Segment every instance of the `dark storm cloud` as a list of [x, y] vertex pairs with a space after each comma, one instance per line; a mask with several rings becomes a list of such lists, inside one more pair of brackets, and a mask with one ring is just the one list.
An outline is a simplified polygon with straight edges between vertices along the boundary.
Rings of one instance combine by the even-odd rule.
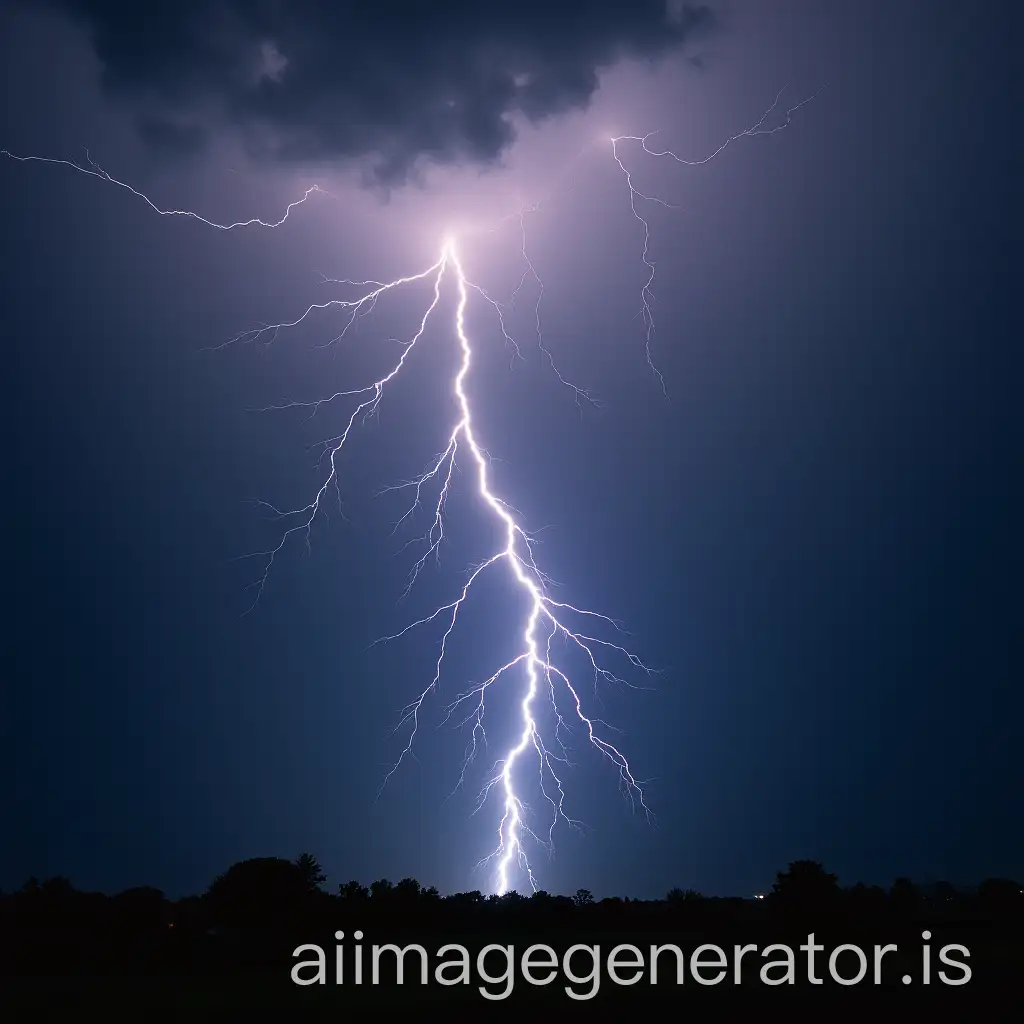
[[406, 178], [417, 163], [492, 162], [514, 138], [510, 117], [519, 114], [534, 122], [587, 105], [597, 87], [599, 70], [622, 58], [657, 59], [713, 25], [710, 10], [675, 0], [530, 0], [414, 0], [394, 3], [366, 0], [158, 0], [128, 5], [121, 0], [50, 0], [87, 25], [109, 91], [138, 106], [146, 140], [177, 151], [194, 150], [209, 131], [225, 125], [243, 129], [251, 151], [260, 157], [314, 161], [329, 158], [362, 159], [377, 181], [394, 182]]
[[149, 148], [159, 156], [172, 158], [192, 156], [204, 150], [208, 141], [208, 133], [204, 126], [195, 122], [178, 123], [165, 117], [144, 114], [139, 117], [137, 125], [140, 136]]

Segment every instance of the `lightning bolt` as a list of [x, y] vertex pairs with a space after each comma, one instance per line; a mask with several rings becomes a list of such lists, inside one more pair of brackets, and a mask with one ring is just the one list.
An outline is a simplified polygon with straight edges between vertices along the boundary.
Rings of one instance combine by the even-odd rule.
[[[467, 772], [486, 743], [484, 720], [490, 691], [517, 674], [520, 693], [513, 742], [492, 768], [477, 800], [475, 814], [495, 796], [500, 807], [493, 849], [477, 866], [494, 865], [493, 890], [500, 895], [515, 887], [515, 872], [535, 890], [539, 887], [526, 844], [553, 851], [556, 827], [583, 828], [566, 810], [565, 770], [571, 766], [566, 739], [579, 734], [615, 772], [624, 795], [654, 824], [643, 786], [625, 754], [607, 736], [616, 730], [587, 709], [580, 686], [555, 650], [574, 651], [591, 676], [596, 696], [600, 682], [641, 688], [619, 672], [652, 675], [655, 671], [618, 641], [623, 632], [619, 622], [599, 612], [553, 598], [553, 581], [537, 566], [534, 535], [527, 530], [518, 511], [498, 493], [492, 478], [492, 461], [480, 438], [468, 387], [476, 350], [465, 319], [472, 298], [489, 307], [514, 360], [523, 354], [506, 326], [506, 314], [530, 279], [539, 289], [534, 312], [537, 344], [553, 373], [580, 406], [595, 399], [562, 375], [542, 337], [540, 303], [545, 287], [527, 251], [525, 216], [540, 206], [521, 206], [513, 217], [518, 222], [523, 273], [509, 303], [500, 303], [467, 275], [455, 236], [442, 240], [435, 262], [421, 271], [386, 282], [325, 279], [331, 283], [364, 289], [356, 297], [313, 303], [294, 319], [245, 331], [214, 349], [256, 340], [273, 341], [282, 330], [296, 327], [317, 311], [331, 309], [343, 315], [342, 329], [328, 344], [338, 343], [359, 319], [373, 312], [378, 301], [411, 286], [431, 282], [431, 296], [412, 336], [400, 342], [400, 353], [387, 373], [360, 387], [335, 392], [309, 402], [291, 402], [264, 409], [306, 408], [313, 417], [322, 409], [347, 400], [351, 405], [339, 433], [321, 442], [321, 482], [310, 503], [285, 511], [259, 502], [285, 525], [274, 547], [242, 557], [262, 560], [262, 570], [250, 586], [254, 596], [250, 611], [258, 605], [278, 556], [294, 537], [310, 545], [312, 527], [333, 491], [340, 505], [340, 460], [358, 426], [377, 414], [385, 393], [419, 346], [449, 281], [458, 297], [451, 332], [462, 356], [450, 386], [456, 414], [444, 448], [421, 475], [380, 492], [412, 491], [411, 501], [394, 532], [422, 509], [430, 494], [430, 527], [420, 540], [426, 547], [410, 571], [405, 593], [411, 590], [430, 558], [438, 559], [445, 536], [445, 510], [458, 466], [470, 468], [480, 506], [497, 527], [503, 542], [473, 569], [453, 599], [374, 644], [396, 641], [418, 627], [436, 626], [440, 632], [439, 651], [429, 683], [403, 710], [396, 731], [407, 728], [405, 745], [381, 783], [381, 791], [413, 750], [425, 704], [441, 685], [449, 642], [476, 584], [485, 573], [504, 571], [525, 600], [518, 654], [445, 706], [445, 723], [458, 713], [470, 736], [456, 790], [465, 783]], [[794, 113], [814, 96], [786, 109], [781, 123], [770, 126], [768, 120], [781, 103], [782, 91], [760, 119], [701, 160], [688, 160], [667, 149], [653, 149], [649, 142], [657, 133], [602, 137], [627, 185], [630, 210], [643, 229], [642, 261], [647, 277], [641, 288], [639, 317], [644, 328], [647, 361], [664, 391], [666, 382], [652, 359], [655, 262], [651, 256], [651, 229], [642, 204], [672, 205], [639, 189], [621, 151], [630, 142], [651, 158], [666, 158], [690, 167], [706, 164], [741, 138], [774, 133], [788, 126]], [[187, 210], [163, 209], [134, 187], [107, 174], [87, 153], [85, 163], [37, 156], [17, 156], [2, 150], [12, 160], [62, 165], [127, 190], [160, 215], [189, 217], [218, 230], [283, 226], [295, 208], [324, 190], [314, 184], [274, 222], [255, 218], [223, 225]], [[531, 770], [537, 790], [549, 808], [546, 834], [539, 833], [523, 793]]]
[[[454, 237], [443, 240], [437, 261], [422, 271], [387, 282], [359, 282], [369, 287], [360, 297], [315, 304], [289, 323], [269, 325], [232, 340], [249, 340], [295, 326], [314, 310], [333, 306], [345, 311], [345, 325], [339, 337], [386, 293], [422, 281], [432, 280], [432, 296], [413, 335], [401, 344], [401, 353], [386, 374], [360, 388], [342, 391], [308, 403], [292, 402], [267, 409], [308, 408], [315, 414], [323, 405], [347, 398], [354, 403], [339, 434], [323, 442], [326, 471], [313, 500], [301, 508], [274, 514], [293, 519], [273, 548], [250, 557], [264, 557], [264, 571], [254, 583], [257, 604], [279, 553], [293, 536], [300, 534], [308, 546], [311, 528], [339, 477], [339, 460], [357, 425], [375, 414], [389, 384], [397, 377], [420, 342], [439, 303], [445, 281], [451, 277], [458, 294], [453, 329], [462, 357], [451, 387], [458, 415], [443, 450], [420, 476], [385, 491], [412, 489], [412, 501], [395, 530], [421, 508], [430, 489], [433, 521], [424, 540], [427, 548], [411, 569], [407, 594], [430, 558], [437, 556], [445, 535], [444, 510], [460, 458], [472, 470], [480, 503], [504, 536], [504, 544], [474, 569], [454, 599], [377, 643], [397, 640], [419, 626], [443, 624], [439, 653], [429, 683], [403, 711], [398, 728], [408, 725], [407, 743], [382, 782], [381, 791], [413, 749], [424, 704], [440, 685], [449, 641], [477, 581], [488, 571], [505, 570], [528, 602], [520, 653], [446, 707], [446, 721], [467, 704], [471, 738], [459, 784], [485, 741], [484, 722], [487, 692], [515, 669], [525, 674], [525, 689], [519, 707], [518, 738], [495, 767], [477, 802], [480, 809], [492, 791], [500, 792], [502, 810], [494, 851], [478, 865], [497, 860], [494, 890], [501, 895], [510, 889], [512, 867], [519, 867], [534, 889], [537, 883], [524, 844], [524, 836], [552, 850], [554, 828], [560, 821], [578, 829], [582, 824], [566, 815], [560, 766], [569, 764], [563, 738], [570, 713], [592, 746], [615, 768], [626, 795], [653, 821], [644, 793], [624, 753], [600, 732], [608, 726], [585, 712], [582, 698], [567, 669], [556, 664], [552, 647], [558, 639], [583, 654], [595, 680], [634, 685], [599, 662], [598, 651], [612, 654], [632, 669], [652, 673], [635, 654], [609, 639], [594, 636], [578, 623], [591, 620], [620, 631], [618, 624], [605, 615], [552, 598], [550, 581], [537, 566], [533, 540], [511, 505], [496, 493], [492, 480], [491, 461], [478, 436], [468, 386], [475, 348], [466, 325], [466, 310], [473, 294], [494, 311], [501, 333], [515, 346], [507, 331], [501, 305], [467, 276]], [[543, 798], [552, 809], [547, 839], [542, 841], [528, 823], [527, 808], [517, 789], [517, 773], [532, 759]], [[537, 714], [537, 702], [546, 696], [556, 719], [555, 734], [546, 739]], [[559, 379], [580, 396], [585, 394], [560, 375], [547, 349], [543, 349]], [[528, 274], [537, 274], [527, 256]]]

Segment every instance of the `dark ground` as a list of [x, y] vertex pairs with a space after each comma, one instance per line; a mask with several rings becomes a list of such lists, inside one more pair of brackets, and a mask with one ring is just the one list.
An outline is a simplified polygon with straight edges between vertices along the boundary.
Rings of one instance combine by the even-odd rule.
[[[788, 1007], [890, 1004], [907, 1011], [927, 1005], [965, 1014], [987, 1004], [1005, 1006], [1024, 977], [1024, 950], [1019, 931], [1024, 911], [1022, 887], [1008, 880], [990, 879], [968, 893], [940, 883], [924, 891], [901, 878], [888, 891], [861, 885], [845, 889], [817, 863], [792, 863], [764, 898], [714, 899], [675, 889], [661, 901], [600, 900], [582, 890], [574, 896], [486, 897], [477, 892], [444, 896], [409, 879], [394, 884], [381, 880], [368, 887], [350, 881], [329, 893], [316, 860], [305, 855], [294, 862], [271, 858], [241, 862], [216, 879], [205, 894], [171, 902], [155, 889], [135, 889], [113, 896], [78, 892], [65, 879], [33, 880], [2, 900], [3, 961], [0, 1006], [6, 1020], [39, 1019], [57, 1012], [96, 1009], [116, 1018], [221, 1019], [267, 1011], [289, 1020], [335, 1018], [339, 1012], [387, 1007], [488, 1012], [493, 1006], [572, 1007], [562, 970], [546, 988], [529, 986], [517, 967], [523, 951], [534, 942], [548, 945], [561, 954], [575, 943], [601, 947], [599, 992], [580, 1006], [622, 1009], [677, 1005]], [[635, 986], [616, 986], [608, 975], [607, 953], [620, 943], [636, 945], [647, 959], [652, 944], [675, 944], [688, 959], [701, 943], [719, 945], [731, 960], [723, 982], [703, 987], [686, 967], [681, 985], [676, 980], [674, 954], [661, 954], [659, 984], [650, 984], [649, 967]], [[472, 955], [470, 984], [448, 987], [420, 983], [418, 955], [408, 953], [406, 982], [396, 985], [393, 957], [383, 963], [379, 984], [370, 984], [370, 945], [419, 943], [427, 950], [430, 979], [438, 962], [452, 958], [433, 953], [448, 942], [464, 945]], [[480, 993], [475, 954], [486, 944], [515, 945], [516, 968], [512, 993], [506, 999], [486, 1000]], [[828, 952], [844, 942], [869, 950], [869, 971], [861, 983], [844, 987], [829, 980]], [[771, 943], [785, 943], [795, 950], [795, 985], [768, 986], [761, 981], [762, 950]], [[292, 981], [292, 966], [314, 954], [292, 952], [306, 942], [326, 950], [326, 983], [300, 987]], [[948, 942], [967, 946], [970, 980], [959, 986], [942, 982], [939, 970], [956, 982], [963, 970], [940, 962], [939, 952]], [[825, 984], [808, 984], [806, 954], [798, 950], [811, 932], [825, 951], [816, 953], [816, 974]], [[880, 985], [874, 984], [870, 947], [889, 943], [899, 947], [884, 957]], [[355, 930], [363, 931], [364, 983], [353, 984]], [[732, 946], [757, 945], [745, 958], [739, 985], [734, 981]], [[492, 953], [485, 967], [497, 979], [508, 970], [502, 953]], [[923, 931], [930, 931], [930, 984], [923, 984]], [[345, 947], [345, 983], [335, 983], [335, 948]], [[847, 952], [837, 961], [843, 977], [856, 974], [856, 954]], [[584, 980], [591, 969], [590, 954], [580, 953], [570, 965]], [[573, 985], [575, 992], [590, 992], [592, 981]], [[507, 984], [499, 981], [488, 990], [501, 993]], [[348, 939], [333, 938], [343, 928]]]

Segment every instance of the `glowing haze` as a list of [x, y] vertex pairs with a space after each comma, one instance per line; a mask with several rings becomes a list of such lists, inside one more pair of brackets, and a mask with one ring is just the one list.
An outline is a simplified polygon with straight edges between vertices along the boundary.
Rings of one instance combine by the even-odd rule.
[[[608, 736], [615, 730], [596, 716], [578, 673], [572, 671], [565, 652], [574, 652], [595, 690], [601, 681], [634, 687], [653, 670], [620, 642], [619, 624], [602, 612], [552, 597], [552, 582], [537, 563], [533, 536], [508, 496], [498, 492], [491, 475], [491, 460], [477, 423], [469, 387], [478, 341], [466, 326], [469, 303], [480, 302], [493, 313], [494, 329], [520, 357], [519, 345], [507, 329], [505, 315], [531, 276], [543, 294], [544, 287], [528, 254], [524, 215], [526, 206], [511, 216], [518, 220], [523, 275], [507, 302], [500, 302], [475, 282], [463, 259], [456, 233], [441, 239], [434, 263], [393, 280], [333, 281], [340, 286], [360, 289], [355, 297], [314, 303], [293, 319], [240, 334], [219, 347], [275, 336], [303, 322], [315, 310], [334, 309], [343, 316], [338, 342], [354, 323], [395, 292], [429, 281], [432, 287], [415, 332], [400, 343], [400, 353], [388, 371], [377, 379], [304, 402], [269, 408], [306, 407], [313, 413], [327, 406], [348, 404], [340, 433], [322, 441], [321, 480], [310, 501], [297, 509], [282, 509], [266, 505], [283, 524], [278, 542], [268, 550], [247, 555], [263, 565], [252, 584], [255, 608], [270, 578], [276, 559], [294, 538], [310, 543], [312, 525], [339, 489], [340, 457], [360, 426], [375, 414], [389, 386], [407, 367], [447, 289], [453, 289], [457, 300], [447, 332], [461, 355], [450, 386], [455, 412], [445, 447], [419, 476], [385, 490], [411, 492], [410, 504], [395, 528], [426, 509], [429, 522], [422, 553], [411, 568], [407, 593], [430, 558], [438, 558], [445, 535], [445, 506], [456, 484], [456, 469], [467, 471], [482, 513], [497, 527], [501, 541], [488, 557], [474, 567], [451, 600], [377, 643], [397, 640], [419, 627], [433, 627], [440, 635], [439, 652], [418, 695], [405, 708], [398, 729], [404, 728], [404, 745], [382, 783], [382, 788], [413, 751], [423, 707], [443, 684], [447, 643], [459, 625], [460, 614], [484, 574], [503, 572], [524, 597], [524, 612], [507, 620], [507, 632], [520, 638], [518, 653], [503, 664], [488, 666], [486, 679], [447, 702], [445, 722], [459, 715], [471, 736], [458, 784], [462, 785], [486, 741], [485, 718], [492, 690], [500, 686], [515, 688], [513, 739], [492, 766], [479, 793], [477, 809], [494, 808], [494, 847], [481, 864], [493, 867], [492, 889], [499, 894], [539, 882], [530, 857], [534, 848], [553, 852], [557, 826], [578, 827], [567, 786], [570, 736], [581, 736], [610, 766], [633, 807], [654, 822], [641, 782], [625, 753]], [[606, 136], [601, 140], [622, 173], [625, 198], [643, 236], [640, 256], [647, 272], [637, 313], [643, 324], [647, 360], [662, 389], [666, 383], [652, 360], [652, 288], [656, 271], [645, 204], [671, 205], [636, 188], [629, 163], [631, 153], [691, 166], [707, 163], [739, 139], [782, 130], [806, 99], [789, 107], [773, 127], [767, 118], [780, 107], [782, 92], [761, 118], [701, 160], [688, 160], [651, 143], [655, 134]], [[85, 162], [4, 152], [12, 160], [63, 165], [128, 191], [160, 215], [192, 218], [213, 229], [280, 228], [309, 197], [324, 191], [313, 185], [276, 220], [250, 219], [222, 224], [188, 210], [162, 209], [131, 185], [111, 176], [87, 154]], [[578, 403], [591, 397], [562, 376], [541, 336], [538, 297], [537, 342], [550, 367]], [[527, 793], [539, 792], [544, 808], [531, 807]]]

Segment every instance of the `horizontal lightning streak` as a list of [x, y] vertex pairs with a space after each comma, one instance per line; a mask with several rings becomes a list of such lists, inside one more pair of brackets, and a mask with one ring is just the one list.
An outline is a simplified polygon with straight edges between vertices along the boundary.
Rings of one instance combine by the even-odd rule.
[[316, 193], [330, 194], [315, 184], [307, 188], [302, 198], [289, 203], [282, 217], [276, 221], [265, 221], [259, 218], [255, 218], [229, 223], [218, 223], [189, 210], [179, 209], [164, 209], [155, 204], [151, 199], [128, 183], [113, 177], [100, 167], [86, 149], [85, 154], [87, 166], [82, 165], [70, 159], [16, 155], [5, 149], [0, 149], [0, 154], [18, 162], [37, 162], [46, 164], [66, 166], [80, 173], [102, 180], [126, 190], [144, 202], [152, 210], [162, 216], [175, 216], [193, 219], [218, 230], [225, 231], [244, 227], [257, 226], [267, 228], [277, 228], [285, 223], [294, 209], [308, 200], [310, 196]]

